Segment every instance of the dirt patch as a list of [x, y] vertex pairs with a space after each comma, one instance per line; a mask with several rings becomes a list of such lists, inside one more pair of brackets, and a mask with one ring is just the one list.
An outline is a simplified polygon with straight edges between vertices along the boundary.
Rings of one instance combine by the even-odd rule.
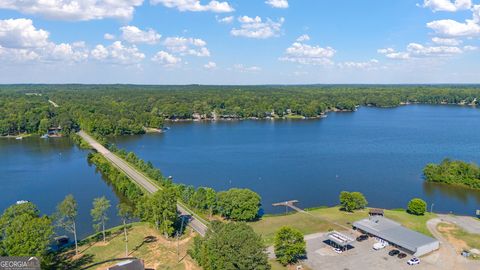
[[468, 248], [468, 244], [464, 241], [455, 237], [454, 232], [459, 229], [454, 225], [449, 223], [441, 223], [437, 226], [437, 230], [444, 235], [449, 243], [454, 247], [457, 252], [460, 252], [465, 249]]

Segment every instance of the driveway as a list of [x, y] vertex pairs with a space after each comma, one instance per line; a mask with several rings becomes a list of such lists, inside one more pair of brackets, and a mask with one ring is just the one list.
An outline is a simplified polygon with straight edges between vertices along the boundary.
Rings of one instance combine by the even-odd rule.
[[469, 233], [480, 234], [480, 219], [468, 216], [458, 216], [450, 215], [438, 214], [438, 217], [442, 220], [452, 223], [457, 225]]

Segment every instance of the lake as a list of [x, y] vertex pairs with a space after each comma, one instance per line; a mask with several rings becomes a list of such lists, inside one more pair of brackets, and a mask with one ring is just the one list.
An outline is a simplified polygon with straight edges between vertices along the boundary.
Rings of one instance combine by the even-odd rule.
[[[37, 205], [42, 214], [52, 214], [55, 210], [57, 204], [63, 200], [66, 195], [73, 194], [78, 204], [79, 212], [77, 225], [78, 235], [81, 238], [93, 233], [92, 220], [90, 214], [93, 198], [104, 196], [111, 201], [112, 206], [109, 212], [110, 220], [107, 225], [112, 226], [120, 224], [120, 221], [116, 214], [116, 206], [119, 200], [110, 187], [95, 170], [95, 166], [89, 166], [87, 159], [88, 151], [78, 149], [67, 138], [41, 139], [37, 137], [31, 137], [20, 140], [0, 138], [0, 184], [1, 188], [0, 209], [2, 213], [6, 208], [20, 200], [27, 200]], [[60, 234], [64, 233], [59, 230]]]
[[405, 208], [409, 200], [415, 197], [423, 198], [434, 211], [473, 215], [475, 210], [480, 208], [480, 191], [423, 183], [422, 170], [427, 163], [438, 162], [447, 157], [480, 163], [480, 109], [470, 107], [411, 105], [388, 109], [366, 107], [352, 113], [329, 113], [327, 118], [319, 120], [261, 120], [171, 123], [169, 131], [163, 134], [119, 137], [112, 139], [118, 146], [134, 152], [144, 159], [150, 161], [167, 176], [174, 176], [174, 181], [197, 186], [209, 186], [221, 191], [233, 187], [251, 188], [262, 196], [263, 209], [268, 213], [278, 213], [286, 210], [270, 206], [275, 202], [297, 199], [302, 207], [330, 206], [338, 204], [338, 195], [342, 190], [359, 191], [365, 194], [370, 206], [386, 208]]

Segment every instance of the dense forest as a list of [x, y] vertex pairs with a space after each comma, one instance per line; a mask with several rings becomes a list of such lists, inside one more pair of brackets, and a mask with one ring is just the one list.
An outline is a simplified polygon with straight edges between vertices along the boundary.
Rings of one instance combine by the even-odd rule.
[[426, 181], [431, 182], [440, 183], [463, 186], [476, 189], [480, 189], [480, 168], [476, 164], [453, 160], [445, 159], [439, 164], [428, 164], [424, 169], [424, 173]]
[[[147, 128], [162, 128], [166, 121], [201, 119], [288, 118], [290, 117], [307, 118], [318, 117], [330, 111], [353, 111], [359, 106], [392, 107], [410, 103], [478, 105], [480, 96], [480, 86], [471, 85], [438, 85], [434, 86], [420, 85], [399, 86], [361, 85], [357, 86], [351, 85], [267, 86], [153, 86], [131, 85], [1, 85], [0, 90], [0, 135], [16, 135], [20, 133], [44, 133], [50, 127], [62, 127], [64, 133], [81, 128], [89, 132], [104, 135], [143, 134]], [[48, 100], [54, 101], [59, 107], [51, 105]]]

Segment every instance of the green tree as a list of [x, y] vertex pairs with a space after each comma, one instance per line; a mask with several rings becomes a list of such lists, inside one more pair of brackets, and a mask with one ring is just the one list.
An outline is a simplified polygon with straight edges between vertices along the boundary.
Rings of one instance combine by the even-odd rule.
[[198, 236], [195, 238], [193, 246], [189, 253], [198, 263], [204, 270], [235, 270], [239, 269], [246, 270], [266, 270], [270, 269], [264, 247], [261, 237], [255, 233], [251, 227], [244, 223], [223, 223], [215, 221], [211, 223], [211, 228], [204, 239]]
[[6, 209], [0, 219], [0, 254], [8, 256], [35, 256], [46, 259], [47, 254], [47, 248], [53, 235], [53, 228], [51, 219], [46, 216], [41, 216], [36, 206], [29, 202], [17, 205], [13, 205]]
[[426, 211], [427, 205], [425, 201], [421, 199], [417, 198], [415, 198], [410, 201], [409, 201], [407, 209], [408, 212], [415, 215], [423, 215]]
[[260, 207], [261, 198], [258, 194], [248, 189], [242, 189], [232, 188], [232, 189], [218, 193], [217, 204], [217, 208], [219, 213], [226, 218], [231, 219], [237, 221], [249, 221], [253, 220], [257, 218]]
[[133, 208], [129, 205], [125, 203], [121, 203], [117, 205], [118, 215], [122, 220], [123, 224], [124, 235], [125, 247], [125, 256], [128, 257], [128, 241], [127, 224], [129, 220], [133, 217]]
[[77, 203], [72, 194], [70, 194], [65, 197], [65, 199], [57, 205], [57, 211], [55, 215], [56, 217], [57, 223], [56, 225], [73, 234], [74, 236], [75, 249], [75, 253], [78, 254], [77, 232], [76, 229], [76, 220], [78, 213], [78, 208]]
[[284, 265], [295, 263], [300, 258], [306, 254], [306, 243], [302, 233], [296, 229], [289, 227], [283, 227], [275, 234], [274, 246], [275, 254], [278, 261]]
[[178, 217], [176, 205], [177, 201], [177, 197], [174, 188], [165, 188], [160, 190], [155, 193], [150, 197], [145, 198], [143, 202], [139, 206], [139, 214], [143, 220], [155, 224], [156, 228], [166, 236], [164, 237], [169, 237], [175, 231], [174, 224]]
[[339, 196], [340, 203], [343, 209], [348, 212], [351, 212], [358, 209], [362, 209], [365, 208], [368, 203], [363, 194], [359, 192], [352, 192], [342, 191]]
[[209, 216], [211, 217], [216, 206], [217, 197], [216, 194], [215, 190], [211, 188], [205, 188], [206, 192], [206, 205], [209, 211]]
[[94, 228], [97, 232], [101, 230], [102, 232], [103, 237], [103, 241], [106, 242], [105, 226], [107, 221], [109, 220], [107, 213], [109, 209], [111, 206], [110, 201], [104, 196], [103, 196], [99, 198], [95, 198], [93, 202], [93, 207], [91, 210], [91, 215], [93, 219], [94, 223]]

